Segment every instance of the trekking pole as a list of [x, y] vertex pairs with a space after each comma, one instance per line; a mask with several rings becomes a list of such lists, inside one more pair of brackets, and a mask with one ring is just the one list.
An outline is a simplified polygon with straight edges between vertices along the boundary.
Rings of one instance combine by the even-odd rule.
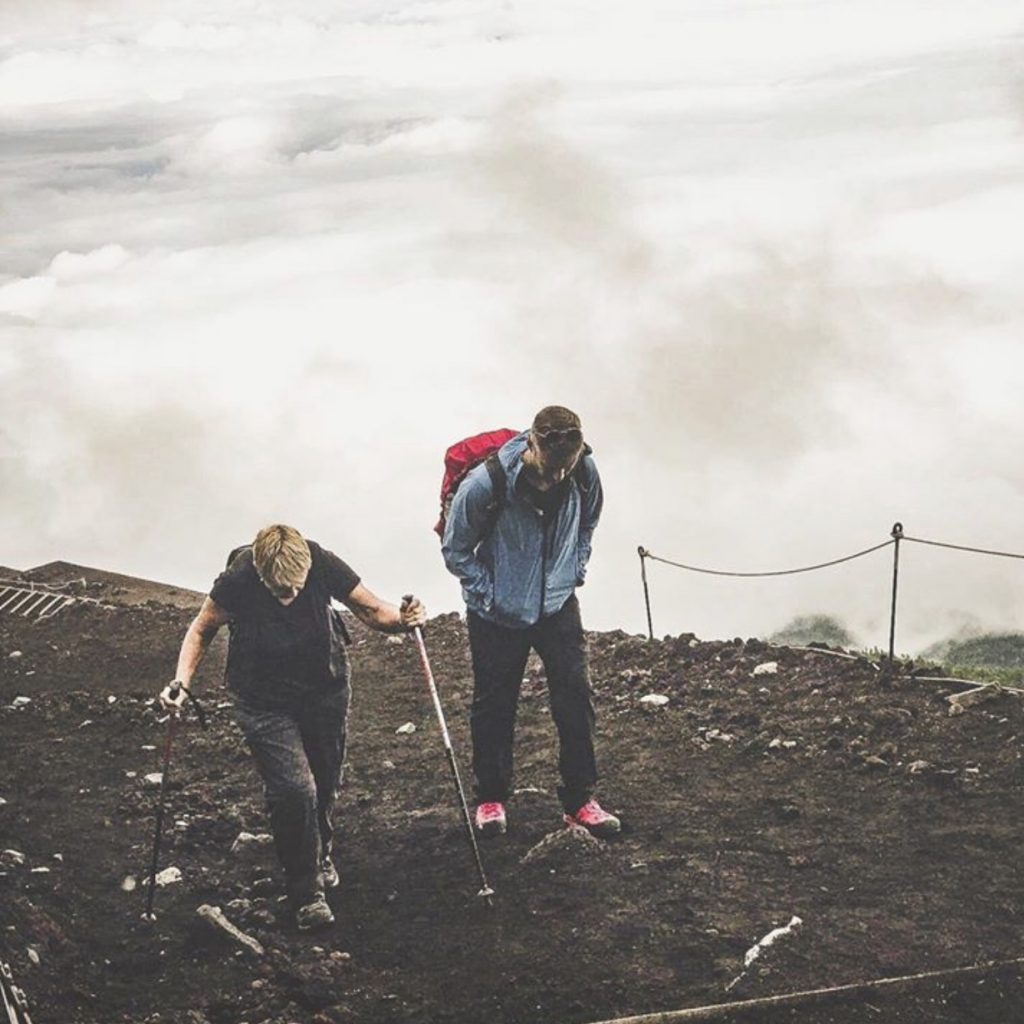
[[488, 906], [493, 906], [491, 898], [495, 891], [489, 886], [486, 876], [453, 750], [445, 718], [420, 627], [415, 627], [413, 632], [416, 640], [421, 664], [438, 720], [449, 766], [457, 793], [464, 822], [472, 850], [481, 884], [481, 888], [477, 895], [483, 897]]
[[[166, 789], [168, 779], [173, 741], [179, 712], [175, 711], [170, 713], [165, 744], [152, 850], [146, 907], [141, 919], [151, 922], [156, 921], [156, 916], [153, 912], [154, 896], [165, 806]], [[174, 685], [169, 693], [172, 700], [177, 698], [180, 687]]]

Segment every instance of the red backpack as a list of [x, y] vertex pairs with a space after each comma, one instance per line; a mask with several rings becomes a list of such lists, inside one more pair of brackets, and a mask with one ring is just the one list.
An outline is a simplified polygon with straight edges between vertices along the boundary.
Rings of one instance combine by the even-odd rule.
[[445, 471], [440, 494], [440, 517], [434, 528], [438, 536], [443, 536], [446, 522], [455, 493], [462, 481], [470, 471], [482, 462], [486, 462], [495, 494], [495, 503], [499, 506], [503, 496], [505, 473], [496, 456], [497, 451], [508, 441], [518, 435], [519, 431], [505, 428], [478, 434], [459, 441], [448, 448], [444, 456]]

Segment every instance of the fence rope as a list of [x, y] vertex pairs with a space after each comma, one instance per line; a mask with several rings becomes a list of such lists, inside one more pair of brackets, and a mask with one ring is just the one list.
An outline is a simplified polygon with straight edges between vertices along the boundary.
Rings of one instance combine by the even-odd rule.
[[890, 546], [895, 542], [893, 538], [879, 544], [840, 558], [813, 565], [783, 570], [754, 572], [725, 571], [698, 567], [665, 559], [655, 555], [645, 549], [641, 549], [642, 558], [646, 558], [682, 569], [703, 574], [730, 577], [769, 577], [790, 575], [813, 571], [848, 562], [875, 552]]
[[904, 535], [902, 539], [908, 541], [931, 546], [1001, 557], [1024, 559], [1024, 554], [1001, 551], [935, 541]]

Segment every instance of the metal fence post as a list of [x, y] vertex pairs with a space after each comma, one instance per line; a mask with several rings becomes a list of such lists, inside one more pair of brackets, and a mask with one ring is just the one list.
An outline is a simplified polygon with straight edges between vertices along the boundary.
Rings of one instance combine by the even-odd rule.
[[644, 593], [648, 629], [649, 639], [653, 640], [653, 632], [649, 591], [646, 573], [645, 559], [648, 553], [643, 546], [638, 546], [638, 554], [640, 558], [641, 570], [641, 575]]
[[896, 621], [897, 595], [900, 543], [903, 536], [903, 524], [897, 521], [892, 527], [891, 536], [894, 541], [894, 550], [892, 588], [888, 659], [890, 668], [894, 665], [895, 625]]

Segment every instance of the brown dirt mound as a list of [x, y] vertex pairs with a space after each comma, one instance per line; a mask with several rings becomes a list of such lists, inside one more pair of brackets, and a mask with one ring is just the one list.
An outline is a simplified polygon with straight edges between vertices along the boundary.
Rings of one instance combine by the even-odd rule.
[[[699, 642], [688, 636], [652, 642], [619, 632], [590, 635], [604, 804], [622, 813], [625, 834], [601, 856], [558, 842], [524, 864], [522, 857], [558, 826], [554, 737], [540, 664], [531, 661], [523, 691], [517, 743], [517, 786], [507, 836], [482, 847], [496, 906], [482, 903], [414, 646], [354, 628], [354, 702], [348, 776], [340, 807], [338, 924], [313, 938], [297, 933], [280, 905], [281, 885], [269, 848], [232, 854], [237, 833], [266, 831], [257, 782], [219, 682], [224, 644], [217, 645], [204, 668], [208, 731], [189, 721], [175, 742], [162, 867], [178, 866], [184, 880], [157, 891], [157, 925], [141, 923], [156, 793], [144, 775], [159, 771], [165, 730], [151, 699], [170, 675], [191, 610], [154, 602], [112, 609], [77, 607], [39, 624], [0, 618], [0, 847], [24, 854], [0, 863], [0, 952], [28, 993], [36, 1021], [213, 1024], [316, 1022], [537, 1022], [570, 1024], [1017, 956], [1021, 951], [1021, 705], [1007, 694], [952, 718], [942, 697], [954, 688], [905, 680], [886, 684], [864, 664], [747, 641]], [[1024, 977], [1013, 970], [974, 980], [758, 1017], [765, 1022], [1010, 1021], [1022, 1016]], [[464, 625], [452, 614], [431, 621], [427, 640], [464, 776], [469, 777], [466, 711], [471, 686]], [[206, 928], [194, 913], [203, 902], [216, 905], [268, 949], [261, 961]], [[750, 945], [795, 914], [805, 922], [797, 934], [766, 953], [728, 993]], [[651, 693], [669, 697], [664, 707], [642, 702]], [[409, 736], [394, 731], [408, 720], [418, 728]], [[771, 660], [777, 673], [752, 674]]]

